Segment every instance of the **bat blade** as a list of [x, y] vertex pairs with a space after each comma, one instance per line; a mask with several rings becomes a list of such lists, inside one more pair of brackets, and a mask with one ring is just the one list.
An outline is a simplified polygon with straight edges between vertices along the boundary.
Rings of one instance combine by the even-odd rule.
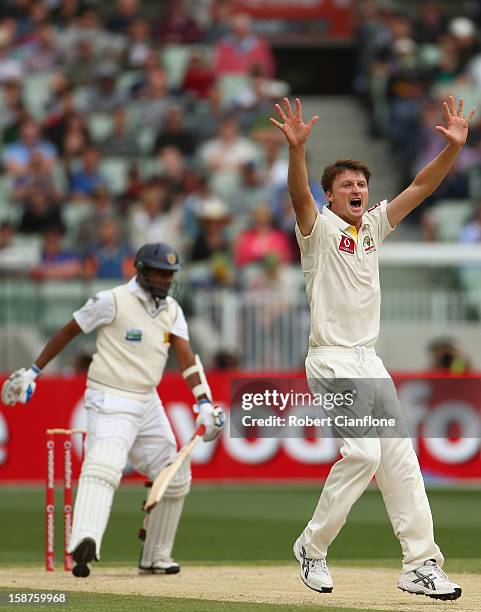
[[144, 510], [147, 511], [151, 510], [160, 500], [164, 494], [170, 482], [186, 458], [190, 455], [198, 441], [205, 431], [205, 427], [202, 424], [196, 431], [190, 440], [179, 452], [175, 460], [160, 471], [153, 483], [149, 494], [144, 506]]

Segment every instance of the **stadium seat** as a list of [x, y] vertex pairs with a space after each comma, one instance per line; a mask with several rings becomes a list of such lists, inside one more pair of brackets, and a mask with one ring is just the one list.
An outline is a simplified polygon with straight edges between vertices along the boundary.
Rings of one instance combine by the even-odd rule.
[[88, 126], [90, 134], [95, 142], [100, 143], [107, 139], [112, 130], [112, 117], [110, 113], [102, 113], [90, 113], [88, 116]]
[[129, 163], [129, 160], [122, 158], [113, 157], [102, 159], [100, 165], [100, 172], [107, 182], [109, 190], [116, 195], [120, 194], [125, 190], [127, 182], [127, 175]]
[[117, 89], [121, 95], [129, 95], [130, 91], [132, 87], [136, 82], [142, 78], [142, 72], [140, 71], [133, 70], [124, 72], [117, 78]]
[[67, 238], [67, 243], [70, 244], [74, 241], [81, 223], [90, 215], [93, 210], [93, 207], [91, 203], [83, 201], [72, 201], [64, 203], [61, 210], [62, 218], [66, 228]]
[[437, 240], [445, 242], [453, 242], [458, 241], [462, 228], [473, 212], [473, 207], [470, 200], [460, 199], [445, 199], [438, 202], [434, 205], [430, 211], [431, 216], [436, 228], [436, 236]]
[[46, 108], [46, 104], [50, 96], [50, 83], [53, 73], [51, 72], [43, 72], [26, 76], [23, 82], [23, 93], [26, 106], [31, 114], [37, 119], [44, 118]]
[[218, 79], [218, 83], [221, 93], [222, 102], [224, 107], [228, 107], [236, 95], [241, 91], [247, 87], [250, 81], [248, 76], [240, 74], [227, 74], [222, 76]]
[[83, 283], [73, 281], [53, 281], [41, 283], [38, 287], [38, 301], [42, 306], [39, 313], [41, 318], [40, 327], [49, 333], [54, 331], [71, 319], [72, 313], [82, 305], [84, 301], [84, 288]]
[[137, 132], [137, 138], [138, 144], [142, 153], [149, 155], [153, 149], [156, 137], [156, 131], [149, 127], [140, 128]]

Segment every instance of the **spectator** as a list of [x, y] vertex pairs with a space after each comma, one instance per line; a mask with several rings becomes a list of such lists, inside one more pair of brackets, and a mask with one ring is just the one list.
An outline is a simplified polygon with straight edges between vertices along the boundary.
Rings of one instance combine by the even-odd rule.
[[207, 90], [207, 97], [203, 100], [198, 101], [195, 105], [192, 115], [192, 126], [199, 140], [203, 142], [207, 140], [214, 139], [218, 134], [220, 125], [224, 116], [224, 111], [221, 92], [218, 85], [214, 84]]
[[450, 20], [448, 27], [449, 34], [452, 36], [459, 57], [461, 70], [464, 71], [470, 60], [481, 51], [476, 27], [473, 21], [466, 17], [462, 16], [457, 16]]
[[268, 121], [274, 102], [288, 95], [289, 89], [287, 83], [280, 81], [275, 81], [265, 75], [259, 66], [254, 66], [250, 71], [248, 84], [235, 95], [230, 102], [231, 106], [235, 109], [239, 117], [239, 122], [244, 132], [249, 132], [255, 128], [259, 128], [262, 123], [269, 128], [270, 133], [272, 124]]
[[108, 112], [112, 111], [117, 107], [123, 105], [123, 100], [121, 95], [116, 88], [116, 82], [117, 68], [111, 63], [104, 63], [99, 66], [96, 71], [96, 79], [94, 88], [91, 93], [87, 102], [86, 112]]
[[275, 216], [280, 211], [287, 191], [288, 165], [287, 160], [281, 156], [281, 150], [280, 143], [277, 134], [268, 139], [264, 139], [263, 145], [264, 161], [264, 182], [268, 191], [267, 200]]
[[258, 66], [267, 76], [272, 77], [275, 72], [275, 66], [273, 54], [267, 41], [259, 37], [252, 32], [252, 21], [249, 15], [242, 13], [237, 13], [230, 18], [230, 33], [221, 39], [214, 48], [213, 70], [217, 77], [228, 74], [240, 74], [247, 75], [253, 67]]
[[212, 172], [240, 172], [242, 165], [257, 158], [257, 150], [252, 142], [240, 135], [237, 119], [232, 115], [223, 119], [220, 124], [217, 137], [205, 143], [200, 152], [201, 160], [206, 168]]
[[66, 280], [80, 277], [82, 272], [82, 265], [80, 257], [74, 251], [62, 248], [62, 244], [63, 231], [58, 227], [54, 226], [43, 231], [43, 242], [41, 250], [41, 260], [38, 266], [33, 267], [30, 272], [31, 278], [37, 281], [44, 280]]
[[440, 37], [446, 32], [447, 24], [446, 15], [438, 1], [428, 0], [419, 5], [419, 14], [414, 21], [414, 35], [417, 42], [424, 44], [436, 44]]
[[7, 81], [2, 88], [3, 98], [1, 106], [0, 121], [0, 130], [2, 134], [2, 140], [5, 145], [16, 141], [19, 137], [19, 128], [23, 118], [27, 115], [22, 98], [22, 92], [20, 83], [14, 80], [12, 81]]
[[226, 230], [231, 218], [229, 213], [224, 203], [216, 197], [207, 198], [202, 202], [198, 212], [198, 218], [200, 226], [200, 230], [191, 250], [190, 259], [193, 262], [205, 262], [210, 260], [217, 255], [219, 262], [222, 258], [227, 259], [231, 259], [231, 250]]
[[186, 44], [198, 42], [200, 41], [202, 34], [199, 26], [193, 17], [189, 15], [184, 5], [184, 0], [167, 0], [166, 9], [160, 20], [154, 27], [154, 37], [162, 44]]
[[138, 163], [134, 160], [129, 167], [128, 171], [126, 188], [120, 199], [124, 204], [123, 213], [129, 207], [131, 202], [139, 200], [142, 192], [146, 185], [143, 179], [142, 179]]
[[66, 122], [65, 129], [61, 145], [61, 150], [63, 154], [63, 162], [68, 168], [70, 160], [80, 158], [91, 145], [91, 140], [88, 128], [86, 124], [84, 116], [76, 112], [69, 115]]
[[0, 83], [15, 80], [21, 80], [22, 76], [22, 66], [20, 61], [12, 56], [12, 50], [10, 46], [11, 40], [11, 34], [5, 26], [0, 28]]
[[84, 152], [82, 158], [82, 165], [80, 169], [71, 173], [70, 182], [70, 195], [73, 199], [77, 198], [81, 199], [90, 196], [93, 192], [97, 188], [105, 185], [105, 180], [100, 172], [99, 165], [100, 159], [98, 150], [94, 147], [88, 147]]
[[187, 64], [181, 88], [183, 92], [187, 92], [193, 95], [195, 99], [203, 99], [207, 97], [209, 89], [215, 82], [216, 78], [212, 68], [208, 66], [204, 53], [197, 51], [193, 51], [190, 56]]
[[100, 279], [123, 278], [128, 278], [135, 274], [135, 270], [133, 265], [134, 257], [133, 251], [126, 245], [121, 243], [119, 239], [119, 227], [117, 222], [113, 219], [104, 219], [98, 227], [97, 243], [90, 250], [84, 262], [84, 274], [86, 278], [90, 278], [95, 277]]
[[234, 256], [236, 264], [241, 267], [258, 262], [268, 255], [275, 254], [281, 262], [288, 263], [292, 261], [292, 255], [290, 243], [286, 235], [282, 232], [274, 228], [272, 224], [272, 215], [269, 209], [266, 205], [259, 205], [252, 211], [252, 226], [239, 234], [234, 247]]
[[25, 70], [30, 73], [53, 70], [61, 64], [63, 56], [62, 52], [56, 33], [51, 24], [47, 23], [40, 23], [37, 28], [37, 34], [32, 42], [29, 43], [24, 50], [25, 55], [24, 64]]
[[236, 227], [243, 229], [247, 226], [253, 209], [261, 202], [267, 202], [269, 194], [264, 179], [260, 164], [252, 161], [248, 161], [241, 167], [241, 178], [240, 187], [236, 195], [232, 199], [232, 211], [235, 216]]
[[[88, 216], [81, 221], [78, 227], [74, 242], [79, 249], [85, 250], [95, 243], [97, 236], [98, 228], [105, 219], [111, 219], [116, 217], [116, 210], [110, 194], [104, 185], [95, 189], [92, 194], [92, 198], [93, 208]], [[125, 238], [124, 234], [119, 227], [120, 235]]]
[[106, 23], [106, 27], [111, 31], [116, 33], [125, 34], [127, 33], [134, 22], [142, 17], [138, 0], [117, 0], [116, 7], [109, 17]]
[[186, 160], [182, 155], [178, 148], [173, 146], [165, 146], [160, 150], [158, 155], [159, 163], [163, 177], [169, 181], [173, 192], [181, 192], [185, 172], [187, 167]]
[[40, 233], [53, 227], [64, 229], [63, 223], [58, 205], [49, 198], [47, 193], [42, 188], [36, 187], [32, 187], [23, 203], [23, 212], [19, 226], [18, 231], [22, 233]]
[[134, 205], [131, 210], [129, 221], [130, 238], [129, 242], [133, 249], [137, 249], [143, 244], [151, 242], [168, 242], [179, 251], [179, 235], [180, 221], [172, 207], [173, 201], [169, 189], [169, 182], [165, 179], [151, 181], [142, 193], [140, 204]]
[[54, 93], [58, 98], [50, 110], [44, 123], [44, 129], [48, 138], [55, 146], [60, 153], [63, 153], [63, 142], [67, 123], [70, 116], [76, 112], [76, 108], [73, 88], [68, 84], [58, 92]]
[[52, 14], [53, 23], [61, 29], [64, 28], [74, 22], [80, 15], [82, 11], [83, 0], [64, 0], [56, 5]]
[[419, 118], [423, 100], [427, 91], [426, 73], [420, 67], [418, 59], [418, 46], [411, 38], [399, 38], [393, 45], [394, 56], [390, 64], [387, 88], [387, 95], [390, 105], [390, 117], [388, 134], [391, 142], [393, 155], [401, 171], [403, 185], [409, 183], [409, 168], [416, 153], [416, 135], [419, 131]]
[[113, 127], [111, 132], [100, 146], [101, 151], [104, 156], [137, 156], [140, 152], [138, 138], [136, 133], [128, 126], [128, 115], [125, 107], [119, 106], [113, 111]]
[[15, 229], [12, 223], [8, 221], [0, 221], [0, 253], [4, 253], [13, 246], [13, 241], [15, 234]]
[[167, 110], [175, 102], [168, 92], [167, 80], [167, 76], [164, 69], [155, 67], [146, 71], [146, 81], [143, 86], [138, 89], [138, 106], [139, 118], [141, 126], [146, 127], [155, 128], [162, 123]]
[[55, 184], [52, 169], [39, 150], [33, 150], [28, 167], [25, 173], [17, 177], [14, 185], [13, 194], [14, 201], [23, 201], [29, 198], [32, 189], [40, 189], [45, 193], [48, 200], [57, 205], [60, 201], [61, 195]]
[[161, 149], [168, 146], [176, 147], [183, 155], [190, 156], [194, 153], [197, 143], [194, 135], [192, 131], [184, 126], [184, 120], [183, 111], [180, 106], [177, 105], [168, 107], [166, 110], [162, 127], [157, 136], [154, 147], [154, 151], [157, 152]]
[[144, 67], [149, 56], [152, 51], [152, 43], [150, 33], [150, 24], [145, 18], [137, 17], [129, 24], [128, 31], [128, 38], [122, 62], [127, 69], [139, 69]]
[[85, 85], [92, 81], [96, 72], [98, 65], [101, 60], [101, 56], [96, 50], [95, 46], [92, 40], [88, 39], [80, 39], [76, 44], [75, 48], [70, 54], [70, 58], [66, 66], [65, 70], [68, 78], [74, 87]]
[[17, 141], [5, 147], [3, 155], [3, 162], [8, 173], [16, 176], [20, 176], [28, 170], [33, 151], [39, 151], [42, 155], [46, 164], [49, 168], [53, 168], [56, 158], [56, 151], [54, 146], [49, 142], [40, 138], [40, 130], [38, 125], [32, 118], [27, 118], [22, 123], [20, 130], [20, 139]]
[[430, 361], [430, 365], [429, 369], [436, 372], [447, 374], [460, 374], [470, 371], [470, 365], [469, 360], [462, 350], [458, 343], [453, 338], [445, 337], [440, 337], [432, 341], [429, 345]]

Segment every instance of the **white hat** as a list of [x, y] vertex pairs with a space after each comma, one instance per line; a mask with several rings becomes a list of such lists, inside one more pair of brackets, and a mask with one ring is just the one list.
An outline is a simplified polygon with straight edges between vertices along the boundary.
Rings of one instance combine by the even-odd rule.
[[229, 215], [228, 209], [222, 200], [216, 197], [211, 197], [204, 200], [201, 204], [198, 211], [198, 215], [199, 219], [212, 220], [226, 219]]
[[451, 34], [456, 37], [462, 38], [471, 36], [475, 35], [476, 31], [476, 27], [473, 21], [465, 17], [460, 16], [452, 19], [449, 23], [448, 29]]

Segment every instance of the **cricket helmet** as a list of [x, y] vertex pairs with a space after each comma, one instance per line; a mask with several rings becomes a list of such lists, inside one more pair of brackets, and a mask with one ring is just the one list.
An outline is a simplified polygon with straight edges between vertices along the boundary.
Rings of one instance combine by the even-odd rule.
[[152, 295], [152, 297], [160, 299], [165, 299], [170, 288], [171, 281], [154, 282], [149, 276], [149, 270], [153, 269], [177, 272], [181, 267], [179, 256], [176, 250], [168, 244], [159, 242], [144, 244], [136, 253], [134, 264], [137, 270], [137, 278], [142, 288]]

